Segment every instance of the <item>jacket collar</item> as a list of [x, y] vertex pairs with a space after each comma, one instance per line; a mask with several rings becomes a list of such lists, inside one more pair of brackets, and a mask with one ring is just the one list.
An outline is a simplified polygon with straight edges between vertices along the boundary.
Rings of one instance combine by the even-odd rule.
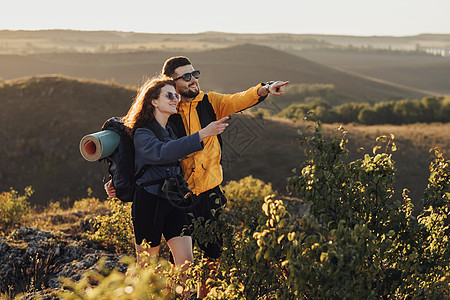
[[192, 101], [188, 102], [180, 102], [178, 106], [178, 111], [180, 111], [180, 109], [188, 109], [191, 105], [193, 103], [197, 103], [201, 101], [202, 100], [205, 93], [201, 91], [199, 93]]

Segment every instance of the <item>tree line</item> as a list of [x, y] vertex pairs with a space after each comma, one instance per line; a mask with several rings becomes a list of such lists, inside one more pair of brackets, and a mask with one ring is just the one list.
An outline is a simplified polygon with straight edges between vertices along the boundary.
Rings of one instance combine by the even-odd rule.
[[425, 97], [421, 99], [407, 99], [386, 101], [373, 104], [365, 102], [358, 103], [354, 102], [350, 102], [333, 107], [326, 98], [318, 96], [306, 97], [303, 103], [296, 103], [292, 104], [278, 113], [278, 116], [295, 120], [302, 120], [313, 112], [318, 120], [324, 123], [349, 123], [353, 122], [367, 125], [386, 124], [396, 124], [394, 125], [417, 123], [450, 122], [450, 97]]

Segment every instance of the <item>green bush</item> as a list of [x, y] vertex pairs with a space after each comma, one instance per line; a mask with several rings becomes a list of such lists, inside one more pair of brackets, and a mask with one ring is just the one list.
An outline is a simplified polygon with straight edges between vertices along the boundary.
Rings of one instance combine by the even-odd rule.
[[[225, 247], [219, 271], [214, 280], [209, 280], [211, 289], [209, 299], [295, 299], [299, 298], [314, 299], [414, 299], [418, 298], [445, 299], [450, 296], [450, 250], [447, 221], [450, 192], [450, 164], [437, 149], [433, 150], [435, 157], [430, 166], [431, 171], [428, 188], [424, 193], [424, 210], [416, 217], [412, 214], [414, 207], [405, 189], [401, 199], [395, 199], [393, 187], [395, 168], [391, 153], [396, 150], [394, 136], [377, 138], [379, 145], [375, 146], [372, 153], [352, 162], [347, 162], [347, 156], [345, 132], [330, 141], [326, 141], [318, 124], [315, 134], [303, 139], [307, 149], [308, 159], [288, 182], [288, 189], [299, 198], [313, 203], [309, 214], [303, 217], [296, 215], [289, 200], [280, 200], [273, 196], [267, 196], [257, 214], [256, 229], [246, 224], [241, 228], [237, 227], [232, 211], [224, 214], [218, 222], [225, 238]], [[192, 268], [200, 275], [202, 266], [197, 265]]]
[[349, 102], [351, 103], [347, 103], [337, 106], [335, 109], [336, 114], [338, 115], [339, 121], [345, 124], [358, 121], [358, 117], [361, 111], [369, 105], [368, 103], [359, 103]]
[[20, 196], [18, 192], [11, 188], [9, 192], [2, 192], [0, 195], [0, 233], [4, 234], [11, 230], [14, 226], [19, 225], [23, 222], [29, 213], [30, 207], [28, 200], [33, 193], [34, 192], [30, 186], [29, 186], [24, 189], [24, 194]]
[[328, 101], [324, 100], [323, 98], [317, 97], [309, 97], [305, 99], [305, 103], [296, 103], [292, 104], [280, 112], [278, 116], [290, 119], [297, 120], [301, 120], [308, 116], [309, 111], [320, 111], [320, 115], [321, 119], [330, 119], [331, 113], [331, 106]]
[[129, 203], [125, 203], [114, 197], [106, 202], [110, 209], [110, 213], [97, 215], [94, 219], [91, 220], [96, 231], [89, 235], [89, 240], [97, 242], [106, 247], [111, 247], [122, 253], [134, 253], [134, 238], [132, 228], [131, 211]]
[[339, 122], [344, 123], [357, 122], [368, 125], [381, 124], [407, 124], [419, 122], [450, 122], [450, 97], [426, 97], [420, 100], [408, 100], [410, 99], [380, 102], [371, 105], [368, 103], [347, 103], [332, 107], [324, 98], [310, 97], [305, 99], [304, 103], [295, 103], [291, 105], [279, 112], [278, 116], [295, 120], [300, 120], [308, 116], [309, 111], [314, 111], [317, 119], [324, 123], [330, 123]]
[[254, 178], [250, 175], [237, 181], [232, 180], [227, 183], [223, 188], [225, 194], [228, 200], [230, 200], [229, 207], [234, 208], [232, 207], [241, 208], [247, 206], [254, 201], [263, 200], [265, 196], [275, 193], [272, 188], [271, 184], [266, 184], [261, 180]]
[[149, 267], [145, 269], [137, 267], [134, 260], [130, 258], [124, 258], [123, 262], [129, 266], [126, 274], [120, 272], [116, 269], [111, 270], [105, 266], [104, 259], [99, 261], [97, 269], [84, 273], [81, 280], [77, 282], [67, 279], [62, 279], [64, 285], [65, 291], [58, 294], [61, 299], [68, 299], [72, 300], [77, 299], [89, 300], [100, 299], [112, 299], [116, 300], [121, 299], [152, 299], [156, 300], [173, 299], [176, 291], [171, 290], [169, 281], [171, 272], [169, 264], [163, 261], [153, 260], [149, 262]]
[[393, 200], [394, 165], [391, 155], [387, 153], [391, 146], [395, 148], [390, 139], [381, 138], [386, 144], [385, 153], [376, 153], [381, 146], [374, 147], [373, 155], [366, 154], [363, 158], [350, 163], [346, 163], [345, 137], [334, 139], [330, 142], [325, 142], [319, 125], [314, 135], [305, 139], [306, 144], [310, 147], [308, 160], [297, 175], [289, 179], [288, 188], [298, 196], [313, 203], [311, 211], [318, 225], [316, 234], [303, 234], [303, 241], [311, 239], [316, 243], [302, 245], [297, 253], [304, 253], [291, 260], [286, 252], [287, 264], [303, 269], [304, 273], [294, 277], [294, 290], [305, 292], [313, 297], [352, 298], [414, 298], [418, 297], [433, 298], [449, 298], [449, 242], [446, 233], [448, 229], [444, 221], [448, 213], [450, 185], [449, 161], [445, 161], [441, 153], [435, 149], [435, 158], [431, 164], [429, 185], [423, 199], [425, 208], [416, 219], [412, 214], [413, 206], [405, 190], [402, 200]]
[[438, 114], [439, 121], [444, 122], [450, 122], [450, 97], [445, 97], [447, 98], [444, 98], [441, 104], [441, 107]]
[[86, 197], [88, 198], [83, 198], [79, 200], [76, 200], [73, 204], [73, 209], [82, 210], [92, 211], [91, 212], [98, 210], [105, 205], [97, 198], [93, 197]]
[[279, 113], [278, 114], [279, 117], [281, 117], [294, 120], [302, 120], [309, 110], [309, 107], [304, 104], [292, 104], [286, 108]]
[[223, 188], [225, 195], [228, 199], [227, 210], [228, 223], [232, 223], [236, 227], [249, 229], [248, 228], [256, 229], [257, 223], [262, 205], [265, 197], [276, 193], [272, 188], [271, 184], [266, 184], [261, 180], [254, 178], [250, 175], [237, 181], [229, 181]]

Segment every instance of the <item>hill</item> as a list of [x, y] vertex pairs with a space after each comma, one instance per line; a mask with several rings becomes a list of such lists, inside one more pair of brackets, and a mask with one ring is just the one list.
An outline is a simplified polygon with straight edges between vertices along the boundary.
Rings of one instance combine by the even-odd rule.
[[359, 36], [337, 35], [299, 34], [286, 33], [256, 34], [241, 34], [209, 31], [196, 34], [180, 34], [144, 33], [113, 31], [86, 31], [64, 30], [41, 30], [33, 31], [21, 30], [17, 31], [5, 30], [0, 30], [0, 54], [33, 53], [80, 52], [124, 52], [148, 50], [203, 50], [226, 47], [244, 43], [249, 43], [267, 46], [282, 50], [317, 49], [327, 49], [345, 46], [360, 47], [378, 49], [387, 49], [409, 51], [429, 47], [448, 47], [450, 39], [450, 34], [424, 34], [412, 36]]
[[450, 95], [450, 85], [448, 84], [450, 76], [450, 58], [448, 57], [425, 55], [416, 52], [410, 53], [378, 52], [361, 51], [355, 50], [351, 51], [331, 50], [301, 50], [294, 53], [300, 56], [319, 62], [327, 66], [374, 80], [382, 80], [389, 83], [401, 85], [429, 91], [431, 93], [445, 94]]
[[[117, 86], [93, 81], [86, 81], [59, 76], [41, 77], [37, 76], [5, 83], [0, 90], [0, 125], [2, 129], [0, 137], [3, 142], [0, 147], [0, 167], [0, 190], [7, 190], [12, 186], [19, 189], [31, 184], [36, 191], [35, 203], [43, 203], [52, 199], [58, 200], [64, 197], [77, 197], [85, 195], [88, 187], [101, 182], [104, 172], [100, 164], [90, 165], [79, 155], [79, 143], [82, 137], [86, 134], [98, 131], [103, 123], [108, 117], [125, 114], [131, 102], [134, 91]], [[100, 188], [96, 188], [97, 196]]]
[[[101, 179], [106, 173], [105, 164], [86, 162], [79, 153], [79, 142], [84, 135], [98, 131], [105, 120], [112, 116], [121, 116], [125, 114], [134, 96], [135, 90], [118, 85], [59, 76], [36, 76], [29, 78], [19, 79], [3, 83], [0, 87], [0, 137], [1, 141], [0, 150], [0, 191], [8, 190], [11, 186], [19, 190], [30, 184], [36, 191], [32, 199], [34, 203], [42, 203], [67, 197], [74, 199], [86, 196], [88, 187], [92, 187], [95, 197], [105, 198]], [[224, 161], [225, 181], [242, 178], [250, 174], [267, 182], [272, 182], [275, 188], [283, 192], [285, 187], [285, 178], [291, 175], [291, 170], [296, 167], [304, 160], [303, 152], [296, 143], [297, 129], [311, 124], [289, 122], [284, 120], [270, 119], [260, 119], [244, 114], [239, 114], [230, 119], [230, 125], [224, 135]], [[395, 133], [400, 151], [393, 156], [398, 163], [398, 188], [408, 187], [416, 196], [426, 184], [426, 168], [429, 148], [439, 146], [448, 151], [449, 147], [449, 124], [418, 124], [403, 126], [349, 126], [351, 140], [350, 147], [353, 156], [360, 155], [358, 148], [363, 147], [370, 152], [378, 135]], [[338, 125], [324, 125], [327, 136], [334, 134], [334, 129]]]
[[428, 93], [405, 87], [399, 87], [366, 79], [337, 70], [301, 57], [268, 47], [250, 44], [242, 44], [237, 46], [203, 51], [180, 51], [176, 53], [167, 51], [136, 52], [99, 54], [91, 53], [65, 53], [22, 55], [0, 55], [0, 78], [11, 79], [42, 74], [60, 74], [73, 77], [117, 82], [123, 85], [137, 85], [141, 83], [144, 75], [152, 76], [160, 72], [163, 62], [168, 58], [174, 55], [187, 55], [196, 67], [202, 71], [202, 77], [201, 82], [203, 90], [214, 90], [228, 93], [243, 90], [256, 83], [276, 79], [289, 80], [293, 83], [319, 83], [332, 84], [336, 87], [337, 99], [335, 104], [351, 101], [367, 101], [371, 102], [394, 99], [423, 97]]

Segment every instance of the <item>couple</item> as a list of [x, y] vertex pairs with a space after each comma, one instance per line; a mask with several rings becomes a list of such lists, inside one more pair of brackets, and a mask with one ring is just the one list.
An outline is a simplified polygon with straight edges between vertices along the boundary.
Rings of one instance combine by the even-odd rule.
[[[214, 221], [219, 217], [217, 212], [214, 216], [210, 210], [216, 211], [227, 202], [219, 186], [222, 182], [221, 149], [217, 135], [223, 132], [228, 124], [224, 122], [232, 114], [252, 106], [265, 99], [268, 94], [282, 95], [287, 81], [278, 81], [259, 84], [243, 92], [234, 94], [223, 94], [212, 92], [205, 93], [200, 91], [198, 83], [200, 72], [194, 68], [188, 58], [178, 55], [167, 60], [163, 66], [162, 75], [146, 82], [140, 89], [136, 98], [126, 116], [122, 118], [135, 145], [135, 164], [137, 172], [147, 165], [151, 166], [136, 182], [140, 184], [183, 173], [186, 180], [195, 197], [194, 206], [188, 210], [173, 206], [160, 191], [158, 184], [139, 190], [133, 203], [132, 211], [137, 257], [145, 250], [152, 256], [157, 255], [162, 233], [172, 253], [175, 265], [182, 266], [186, 261], [193, 262], [191, 233], [185, 230], [191, 222], [188, 212], [192, 213], [194, 218], [203, 217], [205, 221], [209, 220]], [[207, 258], [213, 261], [220, 257], [222, 250], [222, 238], [217, 236], [217, 243], [210, 243], [206, 245], [199, 245]], [[145, 127], [151, 123], [155, 126], [159, 126], [165, 141], [160, 141], [151, 130]], [[116, 196], [110, 180], [104, 187], [109, 197]], [[199, 288], [198, 297], [205, 297], [208, 291], [204, 285]], [[214, 111], [217, 121], [208, 119], [208, 107]], [[144, 238], [151, 246], [148, 250], [140, 246]], [[181, 169], [176, 163], [181, 158]], [[172, 162], [171, 167], [165, 167]]]

